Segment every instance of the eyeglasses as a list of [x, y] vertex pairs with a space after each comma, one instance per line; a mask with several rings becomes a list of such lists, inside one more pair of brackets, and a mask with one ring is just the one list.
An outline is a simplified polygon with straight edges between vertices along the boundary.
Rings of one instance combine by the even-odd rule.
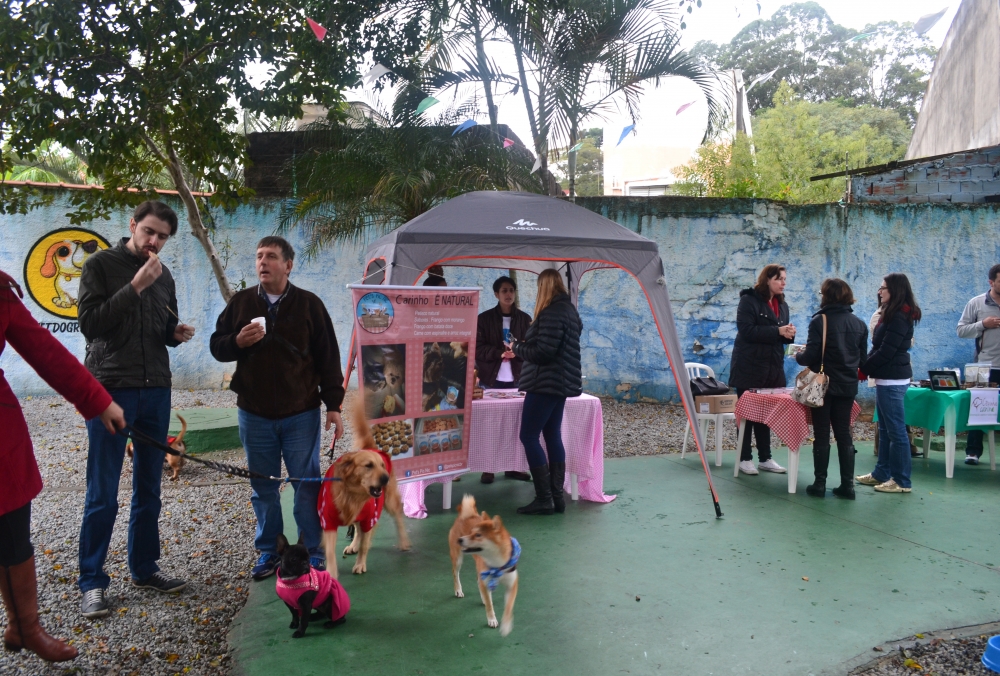
[[885, 285], [881, 286], [880, 286], [878, 290], [880, 291], [887, 290], [887, 286], [883, 286]]

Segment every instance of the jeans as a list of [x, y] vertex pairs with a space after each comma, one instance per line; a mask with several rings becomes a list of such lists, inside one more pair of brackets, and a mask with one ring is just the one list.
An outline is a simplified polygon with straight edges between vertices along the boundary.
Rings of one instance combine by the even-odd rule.
[[984, 432], [981, 430], [970, 430], [967, 432], [966, 449], [966, 454], [977, 457], [978, 458], [982, 456], [983, 450]]
[[909, 440], [904, 419], [904, 397], [909, 385], [890, 386], [876, 385], [876, 402], [880, 440], [877, 464], [872, 473], [873, 478], [883, 483], [891, 478], [901, 487], [910, 488], [911, 460]]
[[[740, 461], [752, 461], [752, 435], [756, 440], [759, 462], [763, 463], [771, 458], [770, 441], [770, 429], [766, 424], [757, 422], [747, 421], [745, 428], [743, 443], [741, 450]], [[737, 397], [741, 396], [747, 389], [737, 389]]]
[[[525, 450], [530, 469], [553, 463], [565, 463], [565, 451], [561, 437], [561, 426], [566, 398], [556, 396], [528, 392], [524, 398], [519, 438]], [[539, 440], [540, 433], [544, 438], [548, 452], [548, 458]]]
[[[80, 578], [77, 583], [82, 593], [95, 588], [107, 589], [111, 579], [103, 570], [119, 507], [118, 497], [120, 477], [125, 455], [126, 435], [108, 433], [99, 418], [87, 421], [89, 444], [86, 475], [87, 488], [80, 536], [79, 551]], [[146, 580], [159, 570], [160, 545], [158, 523], [161, 507], [160, 492], [163, 470], [164, 452], [136, 441], [133, 446], [132, 496], [127, 540], [128, 564], [133, 579]], [[170, 415], [171, 390], [165, 387], [151, 388], [125, 388], [108, 390], [114, 401], [122, 407], [127, 424], [155, 439], [166, 440]]]
[[[245, 450], [249, 470], [269, 476], [280, 476], [282, 459], [290, 477], [320, 477], [321, 408], [317, 408], [303, 413], [279, 419], [269, 419], [238, 409], [238, 418], [240, 438]], [[257, 521], [254, 547], [262, 553], [277, 555], [276, 537], [284, 531], [279, 489], [281, 484], [275, 481], [251, 479], [251, 502]], [[294, 504], [293, 513], [298, 531], [311, 556], [320, 556], [321, 528], [317, 508], [321, 482], [294, 482]]]
[[847, 487], [853, 486], [854, 458], [855, 453], [852, 436], [851, 415], [854, 403], [854, 396], [832, 396], [828, 394], [824, 397], [824, 405], [811, 411], [813, 429], [815, 440], [813, 449], [814, 455], [814, 471], [816, 484], [825, 486], [827, 477], [830, 453], [830, 432], [832, 427], [837, 446], [840, 469], [840, 485]]

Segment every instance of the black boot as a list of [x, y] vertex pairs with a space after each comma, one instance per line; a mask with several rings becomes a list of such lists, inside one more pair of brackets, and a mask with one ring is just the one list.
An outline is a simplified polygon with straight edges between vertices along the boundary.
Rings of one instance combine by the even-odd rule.
[[565, 472], [565, 463], [552, 463], [549, 465], [550, 471], [550, 480], [552, 499], [554, 506], [554, 511], [562, 514], [565, 510], [564, 490]]
[[550, 474], [548, 465], [542, 465], [530, 470], [536, 494], [535, 499], [528, 505], [517, 509], [517, 513], [529, 515], [550, 515], [554, 514], [554, 507], [552, 494]]
[[856, 451], [852, 445], [844, 449], [838, 448], [838, 452], [840, 467], [841, 481], [840, 486], [832, 491], [834, 495], [840, 498], [852, 500], [856, 500], [854, 485], [854, 468]]
[[829, 444], [823, 445], [816, 443], [813, 449], [815, 482], [811, 485], [807, 486], [806, 491], [808, 495], [815, 497], [825, 497], [826, 483], [829, 460], [830, 450]]

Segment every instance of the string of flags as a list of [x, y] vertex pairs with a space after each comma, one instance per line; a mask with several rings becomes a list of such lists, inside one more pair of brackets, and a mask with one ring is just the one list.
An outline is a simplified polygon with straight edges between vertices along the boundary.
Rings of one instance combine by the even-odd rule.
[[780, 67], [767, 73], [757, 77], [750, 85], [746, 90], [745, 93], [749, 93], [753, 88], [759, 84], [763, 84], [770, 80], [774, 75]]
[[616, 145], [616, 147], [621, 144], [628, 134], [632, 132], [635, 128], [635, 124], [632, 124], [625, 127], [624, 128]]
[[580, 141], [572, 147], [570, 148], [568, 152], [571, 153], [578, 152], [583, 146], [583, 141]]
[[306, 21], [308, 26], [312, 31], [318, 41], [322, 42], [326, 35], [328, 31], [324, 27], [312, 19], [307, 17]]
[[875, 35], [875, 32], [871, 32], [869, 33], [864, 33], [856, 35], [848, 40], [847, 39], [847, 43], [851, 43], [859, 41]]
[[476, 121], [471, 119], [467, 119], [456, 127], [452, 133], [452, 137], [472, 127], [477, 125]]
[[440, 101], [432, 96], [428, 96], [421, 101], [416, 109], [416, 113], [418, 116], [433, 106], [440, 102]]
[[503, 141], [503, 148], [505, 149], [514, 145], [514, 141], [509, 138], [505, 137]]
[[945, 8], [935, 13], [921, 16], [914, 25], [913, 29], [917, 35], [923, 35], [936, 25], [947, 12], [949, 8], [945, 6]]
[[677, 110], [675, 114], [675, 116], [679, 115], [686, 110], [695, 103], [695, 101], [691, 101], [680, 106]]

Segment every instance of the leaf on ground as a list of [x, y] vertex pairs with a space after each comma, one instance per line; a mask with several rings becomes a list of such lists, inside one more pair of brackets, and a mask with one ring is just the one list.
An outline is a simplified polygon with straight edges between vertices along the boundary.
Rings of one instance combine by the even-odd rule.
[[923, 634], [917, 633], [919, 634], [915, 634], [915, 637], [919, 639], [921, 639], [925, 638], [925, 635]]
[[166, 660], [170, 663], [172, 663], [179, 659], [180, 656], [177, 654], [169, 654], [166, 658]]
[[801, 578], [802, 580], [808, 582], [810, 578], [805, 576]]
[[912, 658], [907, 658], [904, 662], [904, 666], [912, 669], [919, 670], [923, 670], [923, 667]]

